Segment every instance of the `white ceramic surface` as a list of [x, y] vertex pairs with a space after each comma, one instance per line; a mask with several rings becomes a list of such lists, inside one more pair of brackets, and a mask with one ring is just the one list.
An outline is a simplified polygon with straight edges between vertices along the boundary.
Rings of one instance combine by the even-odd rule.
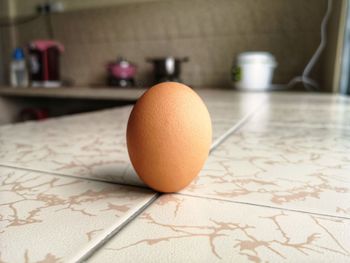
[[350, 239], [348, 234], [350, 229], [350, 220], [314, 215], [306, 213], [299, 213], [251, 205], [236, 204], [231, 202], [177, 195], [163, 195], [145, 211], [95, 254], [88, 262], [131, 262], [192, 262], [335, 262], [350, 262]]
[[201, 173], [190, 186], [181, 191], [182, 194], [213, 198], [231, 201], [244, 202], [262, 205], [315, 213], [346, 217], [350, 217], [350, 131], [335, 129], [303, 128], [285, 128], [277, 126], [263, 126], [259, 127], [247, 125], [230, 137], [213, 151]]
[[104, 240], [108, 235], [117, 229], [155, 197], [155, 193], [147, 189], [104, 183], [88, 180], [58, 176], [50, 174], [27, 171], [20, 169], [16, 169], [0, 167], [0, 262], [75, 262]]
[[[126, 145], [126, 130], [127, 122], [132, 106], [124, 107], [52, 119], [40, 122], [29, 122], [0, 127], [0, 164], [15, 167], [20, 167], [66, 175], [134, 185], [144, 185], [136, 175], [129, 160]], [[239, 97], [226, 96], [222, 103], [214, 90], [211, 97], [207, 91], [203, 93], [203, 98], [207, 105], [210, 113], [213, 125], [213, 144], [232, 126], [252, 111], [261, 101], [263, 97], [250, 95]], [[233, 101], [225, 102], [228, 98]]]
[[[327, 262], [350, 262], [350, 160], [349, 99], [339, 96], [286, 93], [260, 94], [212, 90], [204, 90], [199, 92], [206, 103], [212, 118], [214, 131], [214, 148], [200, 176], [188, 187], [177, 194], [163, 195], [147, 208], [143, 207], [155, 199], [155, 193], [145, 188], [115, 184], [143, 185], [132, 171], [128, 159], [125, 144], [125, 124], [132, 107], [127, 107], [53, 119], [38, 123], [31, 122], [0, 127], [0, 262], [76, 262], [92, 252], [91, 262]], [[120, 227], [121, 231], [112, 236]], [[223, 133], [229, 137], [222, 138]]]

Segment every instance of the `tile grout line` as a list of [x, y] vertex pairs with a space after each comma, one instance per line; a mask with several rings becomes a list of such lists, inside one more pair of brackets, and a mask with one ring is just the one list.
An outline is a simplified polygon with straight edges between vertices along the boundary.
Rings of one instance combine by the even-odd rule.
[[235, 124], [222, 135], [217, 139], [214, 142], [211, 147], [210, 152], [210, 153], [213, 151], [220, 145], [229, 137], [237, 131], [243, 126], [256, 114], [258, 109], [262, 107], [265, 103], [266, 99], [263, 99], [258, 105]]
[[127, 217], [122, 223], [115, 227], [110, 231], [100, 240], [95, 241], [95, 244], [90, 245], [90, 247], [85, 249], [87, 251], [84, 251], [75, 256], [70, 260], [68, 261], [73, 262], [75, 262], [80, 263], [85, 262], [96, 252], [105, 244], [119, 232], [134, 219], [150, 206], [156, 200], [157, 200], [160, 194], [159, 193], [155, 193], [155, 195], [143, 205], [139, 208], [130, 216]]
[[[75, 256], [72, 260], [72, 262], [85, 262], [89, 258], [120, 231], [151, 205], [163, 194], [159, 193], [155, 193], [155, 195], [145, 204], [138, 209], [130, 216], [125, 219], [125, 221], [120, 224], [111, 231], [110, 231], [100, 240], [91, 245], [91, 247], [86, 249], [87, 250]], [[209, 154], [227, 139], [231, 135], [244, 125], [257, 111], [265, 102], [265, 98], [262, 102], [251, 111], [242, 118], [239, 122], [235, 124], [228, 130], [224, 134], [214, 141], [210, 149]], [[98, 182], [109, 183], [141, 188], [145, 188], [147, 187], [138, 186], [127, 184], [119, 183], [111, 181], [92, 178], [77, 177], [77, 176], [54, 172], [49, 171], [37, 170], [29, 168], [12, 166], [0, 163], [0, 166], [42, 173], [50, 173], [54, 175], [83, 180], [97, 181]]]
[[[81, 177], [70, 174], [62, 173], [55, 171], [51, 171], [43, 169], [38, 169], [21, 166], [16, 166], [0, 162], [0, 166], [6, 167], [9, 168], [19, 169], [41, 173], [49, 173], [58, 176], [62, 176], [64, 177], [78, 179], [87, 180], [106, 183], [118, 184], [122, 185], [129, 186], [144, 188], [148, 188], [149, 187], [139, 185], [123, 183], [122, 182], [118, 182], [106, 179], [91, 178], [85, 177]], [[228, 137], [244, 125], [256, 112], [264, 103], [266, 99], [265, 99], [261, 102], [251, 111], [247, 114], [239, 121], [229, 129], [222, 135], [212, 143], [209, 153], [210, 153], [217, 147], [225, 141], [227, 137]]]
[[53, 171], [46, 170], [42, 170], [24, 167], [22, 166], [14, 166], [6, 164], [0, 162], [0, 167], [12, 168], [13, 169], [24, 170], [30, 172], [34, 172], [46, 174], [50, 174], [56, 176], [61, 176], [66, 178], [82, 180], [95, 181], [93, 182], [107, 183], [116, 184], [126, 186], [135, 187], [145, 189], [150, 189], [146, 186], [138, 185], [134, 184], [130, 184], [108, 180], [93, 178], [81, 177], [73, 175], [70, 175]]
[[[106, 243], [116, 235], [126, 226], [141, 214], [145, 210], [155, 202], [162, 194], [158, 193], [155, 193], [154, 196], [143, 205], [138, 208], [120, 224], [110, 231], [103, 236], [100, 240], [96, 241], [88, 248], [83, 252], [74, 257], [74, 262], [85, 262]], [[247, 114], [238, 122], [225, 132], [224, 134], [214, 141], [210, 149], [210, 154], [229, 137], [242, 127], [257, 113], [258, 109], [264, 105], [267, 99], [264, 99], [251, 111]], [[315, 213], [291, 209], [281, 208], [272, 206], [255, 204], [254, 203], [224, 200], [217, 198], [204, 197], [200, 196], [196, 196], [188, 194], [174, 193], [174, 194], [193, 197], [193, 198], [197, 198], [227, 202], [236, 203], [238, 204], [255, 206], [289, 211], [335, 218], [346, 219], [350, 219], [350, 218], [334, 216], [326, 214]], [[0, 166], [8, 167], [12, 168], [38, 172], [43, 173], [50, 173], [54, 175], [77, 179], [94, 181], [128, 186], [133, 187], [137, 187], [145, 189], [146, 187], [129, 184], [121, 183], [116, 182], [108, 180], [104, 180], [93, 178], [78, 177], [73, 175], [63, 174], [46, 170], [37, 170], [29, 168], [12, 166], [0, 163]]]
[[[162, 194], [155, 192], [153, 196], [141, 206], [137, 207], [135, 212], [131, 212], [131, 215], [126, 217], [118, 226], [113, 227], [109, 232], [107, 228], [105, 235], [88, 246], [83, 247], [85, 250], [74, 255], [72, 259], [73, 262], [84, 262], [87, 260], [105, 244], [114, 237], [130, 223], [157, 200]], [[215, 140], [211, 146], [209, 155], [228, 138], [231, 136], [246, 124], [258, 111], [265, 103], [267, 99], [263, 99], [253, 110], [248, 113], [216, 140]], [[62, 173], [45, 170], [39, 170], [23, 167], [13, 166], [0, 163], [0, 166], [42, 173], [50, 173], [54, 175], [76, 179], [85, 180], [122, 185], [147, 189], [147, 187], [123, 183], [119, 183], [114, 181], [92, 178], [79, 177], [74, 175], [70, 175]], [[265, 205], [254, 204], [254, 203], [225, 200], [215, 198], [196, 196], [188, 194], [174, 193], [174, 194], [204, 199], [235, 203], [245, 205], [255, 206], [289, 211], [316, 215], [349, 220], [350, 218], [334, 216], [325, 214], [315, 213], [291, 209], [288, 209]]]
[[[189, 196], [195, 198], [205, 199], [210, 200], [214, 200], [233, 203], [245, 205], [255, 206], [273, 209], [277, 209], [281, 210], [294, 212], [299, 213], [309, 214], [322, 216], [341, 219], [350, 220], [350, 217], [337, 216], [326, 214], [311, 212], [295, 209], [284, 208], [272, 206], [253, 203], [247, 202], [227, 200], [218, 198], [211, 197], [199, 196], [189, 194], [185, 194], [180, 192], [174, 194], [185, 196]], [[256, 107], [237, 123], [233, 126], [226, 132], [214, 142], [210, 150], [210, 154], [213, 151], [229, 137], [241, 128], [251, 118], [256, 114], [257, 110], [265, 104], [266, 99], [265, 99]], [[286, 124], [282, 122], [280, 122], [275, 124]], [[305, 127], [304, 125], [299, 127]], [[329, 128], [334, 128], [333, 126]], [[313, 125], [308, 125], [311, 126]], [[314, 127], [309, 127], [312, 128]]]
[[[110, 240], [120, 231], [130, 223], [157, 200], [160, 196], [164, 195], [161, 193], [156, 193], [154, 197], [150, 200], [144, 206], [139, 209], [134, 213], [124, 222], [111, 232], [106, 235], [104, 239], [89, 250], [79, 258], [76, 259], [76, 262], [85, 262], [89, 258], [96, 252], [105, 244]], [[235, 132], [249, 120], [257, 111], [261, 107], [265, 104], [265, 98], [262, 102], [240, 120], [237, 124], [233, 125], [230, 129], [217, 139], [215, 140], [210, 149], [209, 154], [217, 147], [226, 140], [226, 138]]]
[[[148, 187], [140, 185], [124, 183], [122, 182], [118, 182], [106, 179], [91, 178], [62, 173], [55, 171], [51, 171], [43, 169], [38, 169], [21, 166], [15, 166], [0, 162], [0, 166], [9, 168], [18, 169], [24, 170], [29, 172], [48, 173], [53, 175], [76, 179], [86, 180], [98, 182], [115, 184], [135, 187], [144, 188], [148, 189]], [[221, 144], [231, 135], [244, 125], [256, 112], [265, 102], [265, 98], [262, 102], [246, 115], [229, 129], [221, 136], [213, 142], [211, 146], [209, 151], [209, 155], [213, 151]]]
[[328, 217], [333, 218], [341, 219], [350, 220], [350, 217], [337, 216], [328, 214], [319, 213], [313, 212], [309, 212], [301, 210], [296, 209], [284, 208], [274, 206], [259, 204], [247, 202], [222, 199], [213, 197], [199, 196], [183, 193], [174, 193], [181, 196], [186, 196], [201, 199], [212, 200], [225, 202], [244, 205], [254, 206], [279, 210], [288, 211], [298, 213], [315, 215]]

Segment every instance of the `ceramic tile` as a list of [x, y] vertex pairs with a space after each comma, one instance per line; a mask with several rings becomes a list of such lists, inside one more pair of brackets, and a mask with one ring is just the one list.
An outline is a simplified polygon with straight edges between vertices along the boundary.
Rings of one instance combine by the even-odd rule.
[[308, 212], [341, 216], [350, 218], [350, 131], [334, 129], [325, 129], [287, 128], [271, 126], [266, 128], [260, 127], [260, 131], [254, 131], [254, 128], [244, 128], [230, 137], [212, 152], [204, 168], [192, 184], [180, 192], [184, 194], [241, 202], [245, 202]]
[[155, 193], [146, 189], [98, 182], [74, 178], [70, 178], [43, 173], [31, 172], [23, 170], [0, 167], [0, 223], [1, 227], [0, 236], [0, 262], [75, 262], [88, 251], [99, 243], [109, 234], [119, 227], [135, 213], [155, 197]]
[[350, 128], [350, 103], [333, 102], [327, 103], [310, 103], [298, 102], [287, 106], [279, 103], [268, 103], [262, 107], [253, 119], [258, 125], [264, 123], [285, 123], [286, 125], [299, 126], [332, 127], [346, 127]]
[[215, 145], [216, 141], [240, 121], [252, 115], [263, 105], [266, 99], [266, 95], [257, 93], [241, 93], [230, 91], [202, 90], [199, 90], [198, 92], [205, 102], [208, 108], [208, 110], [211, 116], [213, 127], [213, 145]]
[[350, 262], [350, 238], [348, 234], [350, 230], [350, 220], [315, 215], [249, 205], [245, 205], [224, 201], [199, 198], [177, 195], [163, 195], [88, 260], [88, 262], [113, 262], [117, 259], [121, 262], [137, 261], [144, 262]]
[[241, 107], [232, 103], [223, 103], [219, 104], [213, 103], [207, 103], [208, 110], [210, 114], [212, 122], [213, 136], [212, 135], [213, 144], [222, 136], [232, 127], [247, 116], [249, 116], [255, 111], [248, 108]]
[[[0, 127], [0, 163], [4, 165], [27, 168], [55, 173], [135, 185], [143, 185], [133, 170], [128, 157], [125, 138], [127, 122], [132, 106], [119, 108], [53, 119], [41, 122], [30, 122]], [[226, 103], [219, 103], [220, 92], [208, 92], [203, 92], [213, 123], [213, 143], [217, 139], [251, 110], [248, 106], [251, 101], [255, 105], [261, 98], [254, 96], [230, 95]], [[210, 94], [214, 95], [212, 100]]]
[[112, 181], [137, 185], [143, 185], [138, 178], [132, 171], [127, 152], [125, 140], [125, 134], [127, 122], [132, 106], [126, 107], [60, 118], [56, 118], [41, 122], [29, 122], [12, 125], [0, 128], [0, 163], [17, 167], [24, 167], [37, 170], [53, 172], [87, 178], [96, 178], [101, 180]]
[[245, 109], [251, 110], [262, 102], [268, 100], [272, 96], [268, 93], [256, 92], [240, 92], [236, 90], [232, 89], [220, 89], [220, 87], [216, 87], [217, 89], [214, 88], [210, 89], [200, 89], [196, 90], [201, 97], [206, 103], [219, 104], [232, 104]]
[[289, 109], [293, 108], [294, 109], [312, 110], [319, 109], [340, 109], [349, 108], [350, 98], [345, 96], [339, 96], [338, 94], [318, 93], [292, 92], [294, 93], [278, 92], [273, 92], [275, 93], [270, 93], [267, 99], [267, 106], [271, 109], [275, 109], [277, 110], [282, 108]]

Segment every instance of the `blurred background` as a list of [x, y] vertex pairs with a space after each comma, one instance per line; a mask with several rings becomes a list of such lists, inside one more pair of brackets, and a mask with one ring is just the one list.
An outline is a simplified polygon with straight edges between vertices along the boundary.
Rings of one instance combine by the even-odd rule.
[[195, 89], [235, 89], [259, 91], [287, 90], [291, 91], [347, 93], [347, 27], [348, 0], [157, 0], [60, 0], [54, 1], [32, 0], [0, 0], [0, 111], [0, 123], [7, 123], [39, 117], [29, 109], [39, 110], [43, 118], [132, 103], [143, 89], [162, 81], [181, 81]]

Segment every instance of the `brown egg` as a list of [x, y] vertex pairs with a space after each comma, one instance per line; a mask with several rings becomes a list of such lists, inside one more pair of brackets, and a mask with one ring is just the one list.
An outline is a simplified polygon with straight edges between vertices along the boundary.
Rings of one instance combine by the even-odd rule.
[[210, 116], [205, 105], [199, 96], [190, 88], [182, 84], [174, 82], [165, 82], [156, 85], [151, 88], [138, 100], [133, 109], [129, 118], [127, 129], [127, 145], [130, 158], [134, 168], [141, 180], [153, 189], [162, 192], [176, 192], [187, 186], [198, 174], [203, 166], [208, 156], [211, 144], [212, 130]]

